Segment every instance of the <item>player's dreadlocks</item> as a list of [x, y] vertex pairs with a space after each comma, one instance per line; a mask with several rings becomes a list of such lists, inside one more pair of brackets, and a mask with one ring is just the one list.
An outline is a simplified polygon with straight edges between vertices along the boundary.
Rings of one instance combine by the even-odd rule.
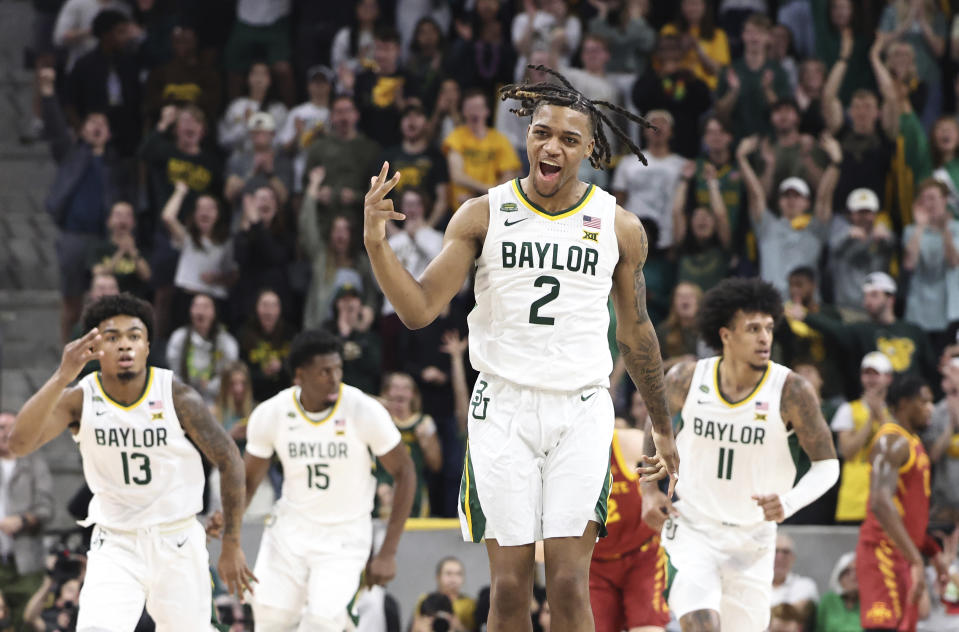
[[621, 128], [613, 123], [597, 106], [601, 106], [645, 127], [656, 129], [646, 119], [612, 103], [600, 100], [592, 101], [576, 90], [562, 74], [548, 67], [541, 65], [528, 65], [529, 69], [544, 72], [558, 79], [561, 85], [547, 81], [534, 84], [509, 84], [500, 90], [500, 99], [518, 99], [521, 104], [519, 108], [509, 110], [520, 117], [531, 116], [539, 105], [557, 105], [567, 107], [587, 114], [590, 120], [595, 140], [594, 149], [589, 157], [590, 163], [596, 170], [607, 167], [611, 157], [610, 146], [603, 128], [604, 124], [629, 147], [645, 166], [647, 161], [639, 148]]

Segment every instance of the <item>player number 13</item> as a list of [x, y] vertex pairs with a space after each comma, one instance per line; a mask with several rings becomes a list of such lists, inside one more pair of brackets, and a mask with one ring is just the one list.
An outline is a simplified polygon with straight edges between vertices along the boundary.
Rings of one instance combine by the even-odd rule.
[[[124, 484], [148, 485], [152, 479], [152, 474], [149, 456], [138, 452], [128, 453], [124, 451], [121, 453]], [[139, 471], [134, 471], [132, 478], [130, 473], [131, 465], [139, 465]]]

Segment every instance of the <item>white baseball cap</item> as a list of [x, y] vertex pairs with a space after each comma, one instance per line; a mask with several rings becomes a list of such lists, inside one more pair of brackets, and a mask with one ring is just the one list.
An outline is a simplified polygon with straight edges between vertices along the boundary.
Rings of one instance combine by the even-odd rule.
[[872, 369], [881, 374], [890, 374], [894, 371], [890, 360], [885, 353], [878, 351], [873, 351], [866, 354], [863, 358], [860, 366], [861, 370]]
[[867, 275], [863, 285], [863, 291], [879, 290], [889, 294], [895, 295], [897, 292], [897, 285], [894, 279], [888, 274], [884, 272], [878, 271]]
[[850, 193], [847, 198], [846, 206], [849, 211], [856, 211], [867, 210], [873, 212], [878, 212], [879, 208], [879, 200], [877, 196], [871, 189], [865, 188], [857, 188]]
[[256, 112], [250, 116], [247, 125], [249, 131], [275, 131], [276, 126], [274, 117], [269, 112]]
[[804, 197], [809, 198], [810, 196], [810, 190], [808, 184], [802, 179], [798, 177], [789, 177], [781, 182], [778, 189], [780, 196], [788, 191], [795, 191], [799, 193]]

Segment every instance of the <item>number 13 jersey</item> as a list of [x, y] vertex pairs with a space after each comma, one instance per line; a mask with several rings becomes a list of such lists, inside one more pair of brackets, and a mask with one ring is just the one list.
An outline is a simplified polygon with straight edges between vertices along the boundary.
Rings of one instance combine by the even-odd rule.
[[300, 402], [300, 386], [295, 386], [284, 390], [256, 407], [248, 422], [246, 451], [257, 458], [270, 459], [275, 452], [283, 467], [284, 477], [281, 498], [277, 501], [276, 512], [291, 511], [318, 524], [334, 524], [371, 517], [376, 485], [373, 471], [374, 459], [390, 451], [401, 442], [401, 436], [385, 408], [374, 399], [356, 388], [342, 384], [337, 401], [332, 408], [315, 414], [306, 412]]
[[93, 494], [84, 525], [96, 523], [108, 528], [130, 530], [177, 521], [201, 512], [204, 480], [200, 454], [187, 438], [175, 412], [173, 400], [173, 374], [170, 370], [148, 367], [146, 385], [139, 399], [127, 407], [110, 399], [102, 387], [98, 372], [89, 374], [79, 382], [83, 395], [80, 429], [75, 437], [82, 459], [84, 477]]
[[793, 431], [787, 429], [780, 412], [782, 388], [790, 372], [787, 367], [769, 361], [754, 391], [738, 402], [728, 402], [719, 389], [720, 356], [698, 360], [681, 413], [680, 425], [676, 434], [676, 444], [680, 459], [680, 474], [676, 490], [679, 500], [676, 509], [692, 518], [701, 517], [738, 526], [754, 525], [764, 521], [764, 513], [750, 496], [756, 494], [783, 494], [792, 488], [797, 472], [796, 461], [799, 457], [798, 439]]
[[517, 178], [489, 190], [489, 227], [477, 264], [475, 283], [476, 306], [468, 317], [471, 364], [477, 369], [520, 385], [549, 390], [574, 391], [593, 386], [607, 386], [612, 367], [607, 338], [609, 315], [607, 304], [619, 251], [615, 229], [616, 202], [612, 195], [591, 184], [573, 208], [551, 216], [526, 197]]

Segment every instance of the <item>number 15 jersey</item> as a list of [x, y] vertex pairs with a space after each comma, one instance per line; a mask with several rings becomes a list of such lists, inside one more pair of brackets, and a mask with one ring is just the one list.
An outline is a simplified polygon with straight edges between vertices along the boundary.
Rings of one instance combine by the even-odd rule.
[[284, 476], [281, 497], [276, 506], [276, 512], [291, 511], [318, 524], [334, 524], [371, 517], [376, 484], [373, 472], [374, 457], [381, 457], [400, 443], [401, 436], [385, 408], [374, 399], [356, 388], [342, 384], [337, 401], [331, 409], [315, 414], [306, 412], [300, 402], [300, 386], [295, 386], [284, 390], [256, 407], [248, 420], [246, 452], [256, 457], [270, 459], [275, 452], [283, 466]]
[[607, 304], [619, 251], [615, 229], [616, 202], [612, 195], [590, 184], [580, 200], [567, 210], [552, 216], [527, 198], [517, 178], [489, 190], [489, 226], [477, 264], [475, 284], [476, 308], [468, 315], [470, 359], [476, 369], [520, 385], [549, 390], [574, 391], [593, 386], [607, 386], [612, 365], [607, 339], [609, 320]]

